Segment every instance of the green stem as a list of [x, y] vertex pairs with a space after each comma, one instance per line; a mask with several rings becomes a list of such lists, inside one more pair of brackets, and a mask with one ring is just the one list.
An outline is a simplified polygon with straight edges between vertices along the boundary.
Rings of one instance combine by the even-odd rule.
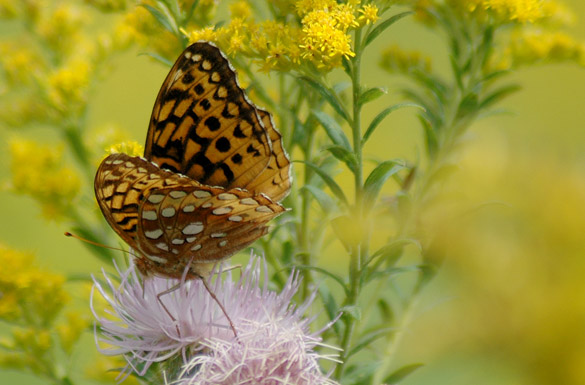
[[[361, 106], [359, 102], [361, 90], [361, 57], [362, 53], [361, 30], [357, 29], [355, 32], [355, 56], [352, 61], [352, 70], [351, 74], [352, 86], [352, 101], [353, 105], [352, 128], [353, 148], [356, 161], [356, 166], [354, 172], [355, 202], [353, 215], [359, 227], [363, 221], [363, 159], [361, 137]], [[353, 246], [350, 253], [349, 274], [350, 284], [349, 293], [344, 302], [344, 306], [354, 306], [357, 304], [360, 290], [360, 275], [362, 255], [363, 248], [366, 242], [364, 238], [357, 245]], [[341, 362], [336, 369], [336, 378], [341, 379], [347, 360], [357, 319], [348, 314], [344, 319], [346, 324], [341, 343], [341, 347], [343, 350], [341, 354]]]
[[[311, 210], [311, 202], [312, 198], [308, 190], [303, 190], [301, 194], [301, 218], [299, 226], [299, 244], [300, 248], [301, 264], [309, 267], [312, 263], [312, 251], [310, 239], [310, 233], [311, 231], [309, 226]], [[304, 161], [313, 163], [313, 150], [315, 138], [314, 131], [309, 120], [305, 125], [307, 129], [307, 141], [306, 146], [303, 150]], [[310, 294], [310, 285], [312, 282], [312, 274], [308, 269], [304, 274], [302, 296], [303, 300]], [[309, 167], [305, 167], [305, 169], [303, 185], [309, 185], [313, 172]]]

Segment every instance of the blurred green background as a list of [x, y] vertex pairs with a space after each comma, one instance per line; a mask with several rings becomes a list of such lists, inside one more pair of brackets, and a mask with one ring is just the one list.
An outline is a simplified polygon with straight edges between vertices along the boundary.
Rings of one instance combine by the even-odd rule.
[[[585, 70], [574, 65], [549, 65], [520, 71], [513, 76], [524, 88], [503, 103], [508, 113], [484, 119], [474, 126], [459, 156], [461, 166], [448, 187], [460, 192], [462, 198], [478, 203], [495, 202], [483, 209], [479, 217], [445, 237], [441, 244], [447, 255], [440, 274], [426, 290], [397, 353], [396, 365], [421, 362], [426, 365], [406, 380], [404, 384], [462, 385], [585, 384]], [[98, 273], [100, 265], [79, 242], [64, 237], [62, 233], [70, 229], [66, 223], [47, 222], [32, 199], [4, 191], [0, 192], [0, 241], [13, 248], [35, 252], [42, 267], [69, 274]], [[113, 123], [131, 133], [133, 139], [143, 143], [153, 102], [168, 69], [135, 51], [121, 55], [113, 61], [113, 72], [101, 83], [91, 101], [90, 124], [96, 126]], [[364, 84], [388, 86], [389, 95], [368, 107], [364, 112], [367, 120], [392, 100], [399, 100], [398, 89], [405, 81], [386, 74], [377, 67], [378, 51], [393, 42], [404, 48], [418, 49], [433, 56], [435, 67], [446, 67], [445, 50], [437, 36], [408, 19], [391, 28], [386, 42], [380, 41], [368, 53], [369, 67], [364, 73]], [[366, 151], [369, 156], [415, 159], [422, 154], [422, 133], [412, 110], [405, 109], [394, 114], [376, 134]], [[0, 182], [10, 180], [7, 142], [16, 133], [0, 130]], [[572, 34], [585, 41], [585, 4], [582, 0], [565, 1], [579, 18]], [[6, 371], [0, 373], [0, 384], [42, 384], [31, 376]], [[50, 143], [58, 141], [51, 132], [40, 129], [31, 134]], [[92, 358], [82, 348], [76, 362], [64, 363], [69, 367], [80, 366]], [[338, 265], [338, 254], [325, 253], [323, 265]], [[87, 346], [91, 346], [91, 336], [86, 337]]]

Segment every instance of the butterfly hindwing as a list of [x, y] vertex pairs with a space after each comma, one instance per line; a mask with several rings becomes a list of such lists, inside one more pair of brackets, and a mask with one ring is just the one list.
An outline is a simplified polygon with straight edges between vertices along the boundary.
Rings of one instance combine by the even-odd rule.
[[103, 161], [96, 176], [96, 197], [104, 215], [116, 232], [147, 261], [148, 269], [155, 273], [178, 278], [190, 262], [197, 272], [197, 264], [220, 261], [252, 243], [267, 232], [266, 223], [284, 211], [284, 207], [261, 194], [256, 195], [243, 189], [226, 189], [204, 185], [187, 177], [160, 168], [142, 158], [129, 156], [125, 154], [112, 154]]

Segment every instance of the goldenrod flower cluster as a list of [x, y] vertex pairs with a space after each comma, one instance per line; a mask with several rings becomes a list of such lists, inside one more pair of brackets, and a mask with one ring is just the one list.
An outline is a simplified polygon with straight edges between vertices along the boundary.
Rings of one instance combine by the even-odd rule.
[[506, 69], [542, 63], [563, 62], [575, 62], [581, 66], [585, 66], [585, 43], [575, 40], [575, 38], [564, 32], [547, 32], [540, 30], [534, 30], [530, 31], [517, 31], [511, 35], [509, 43], [505, 50], [493, 60], [492, 66], [495, 68]]
[[106, 148], [106, 153], [110, 154], [117, 153], [123, 153], [127, 154], [131, 156], [143, 156], [144, 152], [144, 147], [136, 141], [125, 141], [113, 145]]
[[68, 209], [79, 192], [81, 183], [77, 171], [73, 168], [63, 164], [63, 147], [42, 145], [30, 140], [18, 139], [11, 143], [11, 155], [12, 187], [14, 192], [31, 196], [40, 203], [44, 214], [47, 218], [58, 219], [68, 214]]
[[[316, 0], [280, 1], [276, 5], [283, 13], [278, 21], [273, 20], [257, 21], [253, 18], [249, 3], [243, 0], [232, 4], [230, 8], [231, 18], [227, 25], [216, 28], [208, 27], [184, 30], [183, 33], [188, 37], [190, 42], [201, 40], [213, 41], [230, 54], [238, 53], [253, 58], [264, 71], [276, 70], [285, 71], [296, 69], [304, 65], [310, 65], [317, 69], [327, 71], [341, 65], [341, 59], [353, 57], [351, 31], [376, 22], [379, 18], [377, 6], [370, 4], [361, 5], [359, 0], [353, 0], [339, 3], [333, 0]], [[293, 22], [299, 19], [300, 23]]]
[[561, 22], [568, 22], [573, 19], [570, 11], [561, 3], [555, 0], [416, 0], [414, 3], [415, 8], [421, 13], [425, 13], [435, 7], [444, 5], [458, 12], [462, 15], [472, 16], [481, 21], [485, 22], [489, 20], [500, 24], [513, 23], [543, 23], [552, 21]]
[[16, 325], [8, 336], [3, 336], [3, 350], [0, 354], [0, 367], [11, 368], [27, 368], [37, 374], [48, 376], [52, 375], [51, 351], [59, 344], [65, 351], [70, 351], [74, 343], [78, 341], [81, 335], [89, 326], [88, 320], [75, 312], [68, 313], [63, 323], [56, 324], [65, 305], [70, 299], [64, 287], [65, 279], [62, 275], [39, 269], [36, 265], [34, 254], [17, 251], [0, 244], [0, 292], [2, 296], [0, 303], [0, 320]]
[[380, 60], [380, 66], [390, 72], [408, 73], [412, 71], [431, 72], [431, 59], [416, 51], [408, 51], [401, 49], [398, 45], [393, 45], [383, 51]]
[[[459, 19], [467, 32], [490, 26], [496, 31], [493, 43], [492, 56], [486, 61], [490, 69], [508, 69], [537, 63], [550, 62], [570, 61], [583, 65], [583, 44], [559, 29], [573, 24], [574, 14], [561, 2], [553, 0], [418, 0], [413, 3], [419, 20], [431, 26], [436, 26], [435, 15], [442, 15], [445, 21], [452, 17]], [[453, 16], [443, 16], [448, 13]]]

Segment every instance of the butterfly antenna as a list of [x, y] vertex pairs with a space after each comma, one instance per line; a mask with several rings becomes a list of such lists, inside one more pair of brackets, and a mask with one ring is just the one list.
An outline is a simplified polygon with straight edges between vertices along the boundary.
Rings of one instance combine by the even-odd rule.
[[90, 244], [95, 246], [122, 252], [130, 254], [130, 252], [126, 250], [119, 248], [114, 247], [95, 242], [82, 237], [75, 234], [73, 234], [69, 232], [65, 232], [64, 235], [67, 237], [71, 237]]

